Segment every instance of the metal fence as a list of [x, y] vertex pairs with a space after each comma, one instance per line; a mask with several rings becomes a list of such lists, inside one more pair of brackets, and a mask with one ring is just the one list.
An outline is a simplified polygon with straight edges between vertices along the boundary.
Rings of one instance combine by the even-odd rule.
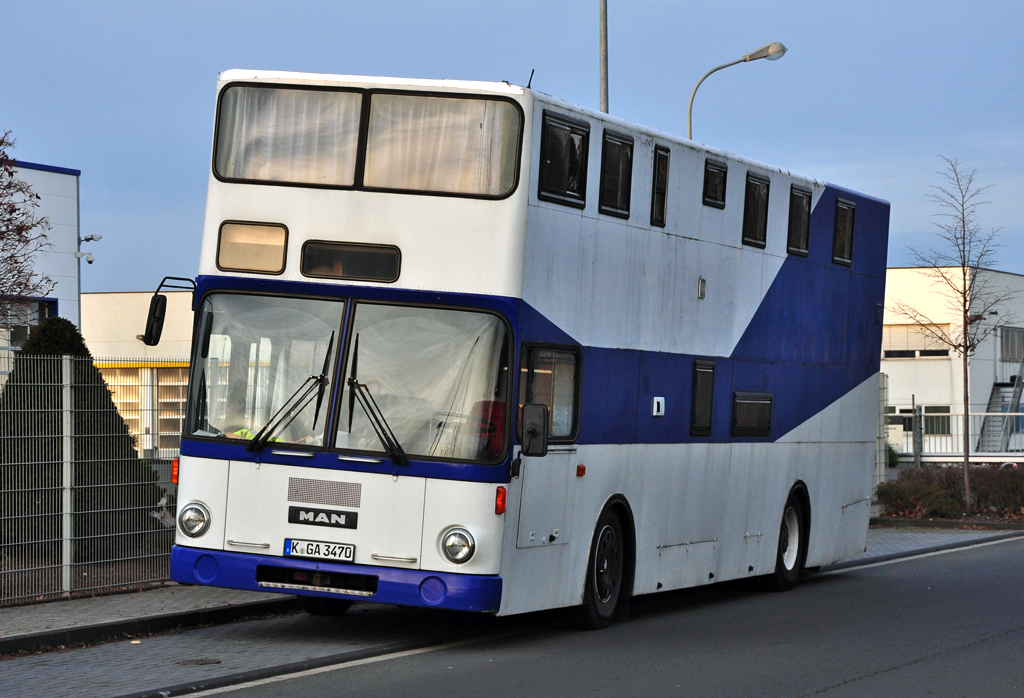
[[[994, 457], [1019, 458], [1024, 451], [1024, 413], [970, 413], [970, 452], [972, 456], [990, 455]], [[944, 455], [963, 456], [963, 413], [945, 412], [940, 414], [923, 413], [918, 417], [921, 421], [921, 454], [926, 455]], [[914, 453], [913, 432], [913, 414], [893, 414], [889, 413], [887, 426], [888, 440], [899, 453]]]
[[0, 392], [0, 606], [149, 585], [169, 579], [169, 556], [174, 534], [175, 488], [170, 481], [171, 459], [177, 456], [184, 405], [187, 363], [53, 357], [15, 356]]

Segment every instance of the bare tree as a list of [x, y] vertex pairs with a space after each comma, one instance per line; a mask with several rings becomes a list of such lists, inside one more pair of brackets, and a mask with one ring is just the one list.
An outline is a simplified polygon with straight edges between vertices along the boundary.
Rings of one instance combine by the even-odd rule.
[[27, 183], [17, 178], [14, 163], [7, 151], [13, 149], [16, 143], [9, 130], [0, 135], [0, 328], [9, 328], [27, 313], [27, 299], [45, 297], [56, 285], [49, 277], [35, 273], [34, 266], [37, 256], [51, 247], [46, 233], [50, 228], [48, 218], [36, 216], [40, 198]]
[[895, 301], [893, 311], [908, 318], [926, 334], [961, 357], [963, 370], [963, 471], [966, 511], [971, 512], [970, 472], [970, 396], [968, 374], [969, 360], [980, 344], [1000, 327], [1011, 324], [1015, 319], [1009, 313], [998, 314], [997, 308], [1017, 297], [1016, 291], [991, 287], [992, 276], [984, 272], [994, 260], [998, 228], [983, 234], [977, 220], [977, 208], [990, 202], [981, 199], [982, 195], [993, 185], [980, 186], [976, 182], [976, 169], [968, 171], [958, 159], [942, 157], [947, 167], [937, 173], [942, 181], [927, 198], [939, 208], [934, 221], [941, 244], [926, 251], [910, 247], [910, 252], [919, 266], [926, 269], [947, 300], [947, 307], [959, 323], [937, 323], [925, 313], [903, 301]]

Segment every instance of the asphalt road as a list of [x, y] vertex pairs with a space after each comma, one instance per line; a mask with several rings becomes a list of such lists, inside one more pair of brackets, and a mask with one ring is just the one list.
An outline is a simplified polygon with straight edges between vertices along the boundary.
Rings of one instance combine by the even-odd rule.
[[[239, 681], [247, 667], [279, 665], [305, 657], [319, 657], [321, 668], [198, 693], [245, 698], [332, 696], [960, 696], [1024, 696], [1024, 539], [809, 577], [788, 594], [768, 593], [747, 581], [635, 599], [629, 620], [594, 633], [569, 630], [556, 612], [506, 619], [374, 607], [337, 619], [310, 618], [302, 615], [222, 626], [143, 640], [139, 645], [120, 643], [2, 662], [0, 692], [3, 696], [119, 695], [189, 684], [201, 689], [204, 679], [233, 672]], [[204, 657], [220, 664], [179, 664]]]

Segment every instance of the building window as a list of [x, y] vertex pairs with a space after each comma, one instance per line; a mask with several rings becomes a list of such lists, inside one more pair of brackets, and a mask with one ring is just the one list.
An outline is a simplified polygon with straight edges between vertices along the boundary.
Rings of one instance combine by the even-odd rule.
[[809, 230], [812, 196], [812, 191], [793, 185], [791, 189], [789, 216], [788, 238], [787, 249], [789, 253], [804, 256], [808, 256], [809, 246]]
[[669, 173], [670, 151], [667, 147], [656, 146], [654, 154], [654, 169], [652, 191], [651, 226], [666, 227], [667, 215], [666, 209]]
[[950, 406], [924, 406], [924, 435], [951, 435], [950, 410]]
[[1024, 329], [1012, 327], [1003, 327], [999, 329], [1000, 337], [1000, 355], [1002, 361], [1009, 361], [1018, 363], [1024, 359]]
[[542, 131], [538, 198], [579, 208], [585, 208], [587, 165], [589, 137], [589, 125], [545, 112]]
[[714, 370], [714, 362], [706, 360], [694, 360], [690, 435], [695, 436], [711, 436], [712, 429]]
[[721, 162], [706, 159], [705, 164], [703, 196], [703, 204], [709, 206], [721, 209], [725, 208], [726, 201], [727, 165]]
[[734, 392], [733, 408], [732, 436], [770, 436], [772, 407], [772, 395], [768, 393]]
[[767, 227], [768, 200], [770, 181], [765, 177], [748, 172], [747, 176], [742, 235], [743, 244], [761, 248], [765, 248]]
[[884, 350], [884, 358], [888, 359], [899, 358], [916, 358], [916, 350]]
[[923, 358], [928, 357], [949, 357], [949, 349], [924, 349], [919, 351], [919, 356]]
[[520, 371], [519, 412], [524, 404], [539, 403], [547, 406], [549, 415], [549, 441], [553, 443], [574, 441], [578, 430], [578, 420], [581, 360], [578, 350], [568, 348], [534, 347], [526, 346], [522, 354], [522, 363]]
[[599, 213], [628, 219], [630, 210], [631, 177], [633, 148], [633, 139], [606, 131], [603, 138], [602, 157], [602, 166], [599, 201]]
[[849, 266], [852, 262], [852, 251], [854, 228], [855, 203], [838, 198], [836, 205], [834, 233], [833, 262]]

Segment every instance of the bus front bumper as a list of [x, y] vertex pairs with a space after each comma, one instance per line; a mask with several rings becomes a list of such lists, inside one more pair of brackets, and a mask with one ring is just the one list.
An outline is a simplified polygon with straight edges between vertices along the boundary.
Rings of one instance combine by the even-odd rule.
[[436, 572], [296, 559], [194, 548], [175, 545], [172, 549], [170, 567], [171, 577], [175, 582], [296, 595], [489, 613], [495, 613], [499, 610], [502, 588], [502, 577], [452, 574]]

